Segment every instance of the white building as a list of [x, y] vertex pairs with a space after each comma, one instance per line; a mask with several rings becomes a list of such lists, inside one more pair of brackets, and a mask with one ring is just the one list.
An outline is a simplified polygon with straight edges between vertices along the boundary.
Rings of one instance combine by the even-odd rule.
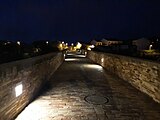
[[108, 46], [118, 44], [122, 44], [123, 42], [124, 41], [111, 40], [101, 39], [103, 40], [101, 40], [103, 45]]
[[132, 44], [137, 46], [137, 50], [148, 50], [150, 45], [150, 41], [149, 40], [145, 38], [140, 38], [142, 39], [134, 40], [133, 39]]
[[98, 45], [102, 45], [102, 42], [100, 41], [92, 40], [90, 43], [93, 45], [98, 46]]

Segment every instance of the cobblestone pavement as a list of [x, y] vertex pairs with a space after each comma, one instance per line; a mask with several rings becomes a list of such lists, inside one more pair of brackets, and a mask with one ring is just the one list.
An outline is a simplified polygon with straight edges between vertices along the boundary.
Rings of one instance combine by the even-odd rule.
[[153, 100], [146, 95], [140, 92], [136, 89], [126, 82], [118, 78], [107, 72], [100, 66], [91, 62], [91, 61], [85, 58], [74, 57], [68, 57], [64, 63], [61, 66], [54, 74], [51, 79], [46, 85], [43, 93], [34, 101], [30, 104], [24, 110], [15, 120], [160, 120], [160, 104], [155, 103]]

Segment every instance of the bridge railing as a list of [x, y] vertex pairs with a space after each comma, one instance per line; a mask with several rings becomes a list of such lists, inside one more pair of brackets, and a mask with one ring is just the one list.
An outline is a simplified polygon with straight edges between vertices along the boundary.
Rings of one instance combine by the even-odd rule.
[[31, 58], [17, 61], [3, 64], [0, 65], [0, 119], [3, 120], [9, 120], [14, 118], [18, 113], [22, 111], [26, 105], [28, 105], [30, 101], [31, 101], [41, 88], [46, 81], [48, 81], [51, 76], [56, 70], [60, 65], [64, 59], [63, 54], [61, 53], [51, 53], [49, 54], [48, 54]]
[[107, 70], [111, 72], [124, 80], [128, 82], [136, 88], [141, 91], [147, 94], [151, 97], [157, 102], [160, 103], [160, 63], [152, 61], [135, 58], [131, 57], [113, 54], [100, 52], [88, 51], [87, 57], [97, 63], [101, 65]]

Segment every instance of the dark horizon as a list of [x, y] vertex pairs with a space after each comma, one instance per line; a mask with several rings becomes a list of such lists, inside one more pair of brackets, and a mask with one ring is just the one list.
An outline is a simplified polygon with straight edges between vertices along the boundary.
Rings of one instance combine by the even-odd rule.
[[160, 37], [160, 1], [156, 0], [153, 1], [149, 0], [122, 0], [124, 1], [116, 0], [54, 0], [45, 0], [27, 1], [18, 0], [14, 1], [6, 0], [1, 0], [0, 21], [0, 40], [11, 40], [15, 41], [20, 40], [28, 43], [37, 40], [53, 40], [70, 42], [83, 41], [88, 42], [93, 39], [112, 38], [124, 40], [132, 39], [136, 39], [144, 37]]

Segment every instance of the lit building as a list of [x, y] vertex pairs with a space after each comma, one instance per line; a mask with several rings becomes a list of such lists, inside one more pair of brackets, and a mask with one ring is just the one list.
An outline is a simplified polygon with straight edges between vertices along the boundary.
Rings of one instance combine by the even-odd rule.
[[124, 41], [113, 40], [109, 40], [103, 39], [101, 40], [103, 45], [108, 46], [118, 44], [122, 44], [123, 42]]
[[92, 40], [90, 43], [93, 45], [97, 46], [102, 45], [102, 42], [100, 41]]
[[132, 44], [137, 46], [137, 50], [145, 50], [149, 49], [150, 43], [150, 41], [149, 40], [145, 38], [140, 38], [142, 39], [134, 40], [133, 39]]

